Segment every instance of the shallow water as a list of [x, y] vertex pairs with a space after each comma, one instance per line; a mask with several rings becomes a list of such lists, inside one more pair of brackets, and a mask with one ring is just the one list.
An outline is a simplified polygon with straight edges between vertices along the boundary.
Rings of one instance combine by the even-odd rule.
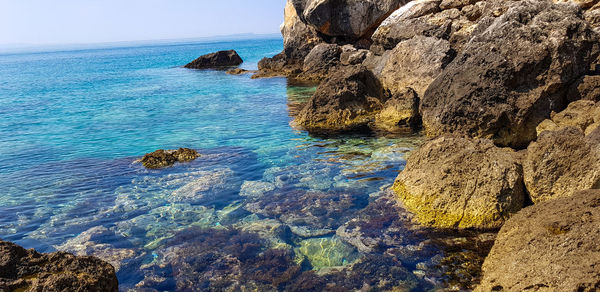
[[[180, 67], [198, 56], [215, 50], [235, 48], [246, 62], [241, 67], [254, 70], [259, 59], [281, 51], [280, 38], [230, 42], [168, 44], [73, 51], [0, 55], [0, 238], [45, 252], [64, 250], [83, 255], [97, 255], [117, 266], [121, 290], [149, 288], [160, 290], [338, 290], [427, 290], [441, 288], [464, 289], [477, 276], [478, 264], [490, 241], [487, 235], [457, 234], [428, 230], [410, 224], [410, 216], [397, 205], [387, 190], [403, 166], [406, 153], [420, 145], [420, 136], [401, 137], [353, 136], [318, 138], [290, 126], [293, 116], [316, 88], [290, 85], [285, 78], [250, 80], [249, 75], [231, 76], [222, 71], [188, 70]], [[197, 148], [201, 155], [196, 161], [160, 170], [145, 170], [136, 160], [149, 151], [180, 147]]]

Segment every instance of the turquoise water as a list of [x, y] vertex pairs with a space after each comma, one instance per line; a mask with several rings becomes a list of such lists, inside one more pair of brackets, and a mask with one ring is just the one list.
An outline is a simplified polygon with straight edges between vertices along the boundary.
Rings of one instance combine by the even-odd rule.
[[[317, 138], [290, 126], [293, 116], [316, 88], [295, 86], [284, 78], [250, 79], [249, 75], [232, 76], [218, 70], [190, 70], [180, 67], [203, 53], [235, 48], [245, 61], [241, 68], [254, 69], [262, 57], [276, 54], [283, 48], [280, 38], [226, 42], [186, 43], [0, 55], [0, 238], [46, 252], [63, 250], [82, 255], [96, 255], [116, 265], [122, 290], [147, 288], [161, 290], [322, 290], [326, 289], [353, 290], [368, 287], [386, 290], [396, 287], [419, 290], [456, 285], [464, 260], [447, 261], [449, 245], [435, 241], [446, 236], [410, 226], [387, 190], [403, 166], [406, 154], [420, 143], [420, 137], [353, 136]], [[174, 149], [180, 147], [196, 148], [202, 156], [195, 161], [160, 170], [146, 170], [135, 160], [157, 149]], [[379, 242], [365, 251], [344, 232], [360, 225], [363, 239]], [[472, 253], [467, 245], [453, 244], [452, 251]], [[467, 235], [452, 235], [453, 242], [471, 242]]]

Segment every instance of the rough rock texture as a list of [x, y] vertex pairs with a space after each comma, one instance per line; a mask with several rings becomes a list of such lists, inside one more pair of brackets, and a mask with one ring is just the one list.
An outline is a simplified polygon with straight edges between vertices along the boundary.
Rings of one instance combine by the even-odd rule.
[[597, 291], [600, 287], [600, 246], [600, 234], [600, 190], [578, 192], [573, 197], [548, 201], [525, 208], [508, 220], [502, 228], [490, 253], [483, 265], [483, 278], [479, 287], [474, 291]]
[[572, 86], [569, 91], [568, 96], [569, 100], [573, 101], [582, 99], [594, 101], [600, 101], [600, 75], [587, 75], [582, 77], [576, 82]]
[[419, 222], [429, 226], [448, 228], [475, 228], [488, 229], [500, 227], [509, 216], [523, 207], [525, 195], [523, 184], [522, 170], [512, 150], [498, 148], [488, 139], [472, 139], [448, 136], [443, 136], [428, 142], [408, 157], [406, 168], [400, 173], [393, 187], [400, 199], [409, 210], [415, 213]]
[[343, 67], [334, 72], [318, 87], [316, 92], [296, 118], [296, 124], [314, 133], [323, 133], [340, 132], [365, 129], [375, 119], [375, 115], [380, 111], [385, 100], [383, 88], [373, 73], [361, 65], [347, 67]]
[[114, 268], [109, 264], [95, 257], [77, 257], [71, 254], [60, 252], [41, 254], [33, 250], [27, 250], [11, 242], [0, 241], [0, 291], [108, 291], [118, 291], [118, 283]]
[[226, 71], [226, 74], [233, 75], [239, 75], [246, 74], [254, 73], [258, 72], [254, 70], [249, 70], [238, 68], [234, 68], [236, 69], [231, 69]]
[[523, 164], [525, 184], [532, 200], [535, 203], [551, 199], [570, 196], [577, 191], [595, 188], [600, 188], [600, 144], [585, 137], [582, 131], [575, 127], [570, 127], [557, 131], [546, 131], [540, 134], [538, 140], [530, 145], [527, 150], [527, 154]]
[[187, 162], [195, 160], [199, 155], [195, 150], [187, 148], [181, 148], [177, 150], [165, 150], [161, 149], [151, 153], [145, 154], [141, 161], [145, 168], [155, 169], [167, 167], [172, 165], [176, 162]]
[[303, 64], [303, 72], [299, 78], [306, 80], [315, 80], [319, 81], [327, 77], [330, 69], [336, 66], [340, 63], [340, 55], [342, 51], [341, 47], [335, 44], [323, 44], [316, 45], [305, 58]]
[[524, 147], [536, 138], [536, 126], [554, 111], [562, 110], [567, 106], [566, 92], [570, 84], [586, 73], [598, 53], [597, 43], [598, 37], [584, 21], [575, 6], [554, 4], [546, 1], [525, 0], [516, 2], [505, 14], [486, 25], [480, 23], [474, 35], [462, 52], [430, 86], [422, 99], [421, 111], [427, 134], [431, 135], [452, 132], [493, 139], [496, 144], [519, 148]]
[[314, 27], [321, 33], [327, 36], [335, 37], [339, 37], [350, 40], [364, 38], [368, 38], [384, 19], [408, 0], [302, 0], [292, 0], [293, 4], [301, 18], [306, 23]]
[[196, 69], [201, 69], [214, 68], [225, 67], [236, 66], [244, 62], [235, 50], [229, 50], [227, 51], [220, 51], [213, 53], [208, 54], [201, 56], [195, 60], [186, 65], [185, 64], [185, 68]]
[[551, 119], [545, 120], [536, 127], [538, 135], [544, 131], [554, 131], [571, 126], [579, 128], [584, 133], [589, 134], [598, 127], [598, 122], [600, 122], [600, 102], [596, 103], [588, 100], [580, 100], [572, 103], [563, 111], [559, 113], [551, 113]]
[[409, 87], [416, 91], [419, 96], [423, 96], [430, 83], [440, 74], [445, 67], [454, 57], [453, 52], [448, 41], [431, 37], [416, 36], [416, 37], [399, 43], [391, 52], [380, 75], [382, 85], [393, 93]]
[[420, 123], [420, 118], [418, 110], [419, 104], [419, 99], [416, 92], [411, 88], [404, 88], [404, 90], [394, 93], [391, 98], [387, 100], [383, 106], [383, 109], [376, 115], [375, 126], [378, 129], [393, 133], [398, 132], [413, 132], [418, 130]]

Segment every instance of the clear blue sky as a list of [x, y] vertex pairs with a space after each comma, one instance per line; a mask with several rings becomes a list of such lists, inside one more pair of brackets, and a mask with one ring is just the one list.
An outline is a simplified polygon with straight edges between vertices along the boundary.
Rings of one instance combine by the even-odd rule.
[[283, 20], [283, 11], [286, 0], [0, 0], [0, 45], [21, 44], [27, 45], [44, 44], [62, 44], [171, 39], [189, 38], [246, 33], [266, 34], [279, 32], [279, 26]]

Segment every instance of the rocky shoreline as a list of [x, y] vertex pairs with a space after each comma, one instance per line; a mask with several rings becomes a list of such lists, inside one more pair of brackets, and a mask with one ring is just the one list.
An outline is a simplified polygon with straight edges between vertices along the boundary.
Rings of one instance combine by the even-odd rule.
[[[567, 291], [593, 291], [600, 288], [599, 250], [585, 244], [567, 250], [560, 247], [564, 241], [574, 245], [581, 230], [593, 229], [600, 221], [596, 199], [600, 185], [600, 77], [597, 70], [600, 52], [600, 1], [561, 1], [539, 0], [511, 1], [473, 0], [362, 1], [360, 7], [349, 1], [305, 0], [289, 0], [285, 10], [285, 21], [282, 27], [284, 50], [276, 56], [261, 60], [256, 78], [279, 76], [319, 83], [317, 91], [296, 117], [295, 124], [315, 135], [369, 131], [399, 133], [423, 131], [430, 139], [409, 156], [407, 166], [399, 175], [393, 187], [397, 199], [422, 225], [445, 229], [502, 230], [484, 266], [480, 291], [513, 291], [525, 289], [545, 289]], [[544, 255], [530, 260], [514, 259], [523, 265], [509, 273], [504, 267], [510, 259], [503, 255], [521, 252]], [[529, 225], [539, 227], [535, 245], [526, 239]], [[541, 266], [555, 266], [582, 272], [543, 272]], [[578, 262], [571, 258], [587, 257], [591, 268], [584, 271]], [[577, 221], [577, 228], [551, 227], [571, 219]], [[553, 213], [568, 205], [563, 219]], [[591, 236], [598, 236], [596, 227]]]

